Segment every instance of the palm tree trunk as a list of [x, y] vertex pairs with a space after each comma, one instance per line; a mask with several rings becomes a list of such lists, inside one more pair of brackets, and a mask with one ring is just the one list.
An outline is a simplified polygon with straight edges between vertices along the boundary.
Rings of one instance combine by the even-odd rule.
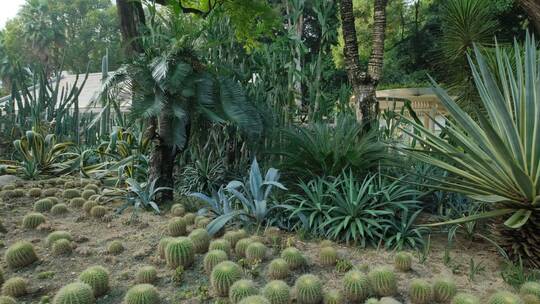
[[145, 16], [141, 1], [123, 0], [116, 0], [118, 14], [120, 22], [120, 28], [122, 35], [126, 54], [130, 57], [143, 52], [143, 49], [139, 39], [140, 34], [139, 29], [140, 26], [145, 24]]
[[[174, 188], [174, 183], [173, 172], [176, 153], [176, 148], [166, 143], [165, 138], [170, 138], [170, 132], [174, 132], [172, 124], [172, 118], [169, 111], [164, 108], [159, 117], [157, 123], [156, 119], [152, 119], [153, 124], [157, 124], [159, 126], [159, 130], [155, 130], [156, 134], [153, 139], [153, 146], [149, 161], [149, 181], [157, 180], [156, 185], [160, 187], [165, 187]], [[156, 199], [157, 204], [173, 200], [173, 190], [166, 190], [161, 192]]]
[[529, 18], [533, 24], [537, 35], [540, 35], [540, 0], [520, 0], [518, 1], [521, 6], [526, 12]]

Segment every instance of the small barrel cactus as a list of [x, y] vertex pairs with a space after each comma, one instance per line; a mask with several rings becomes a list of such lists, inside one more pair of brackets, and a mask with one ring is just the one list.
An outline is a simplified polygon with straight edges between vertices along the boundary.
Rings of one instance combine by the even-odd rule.
[[104, 267], [100, 266], [93, 266], [88, 268], [79, 275], [79, 281], [88, 284], [92, 288], [95, 297], [100, 297], [106, 294], [109, 290], [109, 273]]
[[5, 260], [9, 267], [16, 269], [24, 267], [29, 265], [33, 263], [38, 260], [38, 258], [31, 243], [25, 241], [21, 241], [12, 245], [6, 250], [5, 255]]
[[95, 192], [96, 193], [98, 193], [100, 189], [98, 188], [100, 187], [95, 184], [89, 184], [84, 187], [84, 190], [91, 190]]
[[331, 290], [329, 291], [324, 293], [323, 299], [323, 303], [326, 304], [340, 304], [345, 302], [342, 295], [339, 290]]
[[[237, 242], [244, 237], [244, 234], [237, 231], [227, 231], [223, 236], [224, 239], [228, 240], [233, 248], [235, 247]], [[197, 225], [197, 220], [196, 223]]]
[[57, 197], [51, 196], [50, 197], [46, 197], [46, 199], [48, 199], [54, 204], [52, 205], [56, 205], [60, 203], [60, 201]]
[[88, 200], [92, 195], [96, 195], [96, 191], [88, 189], [86, 190], [85, 190], [81, 193], [81, 197], [84, 199]]
[[71, 241], [72, 239], [72, 234], [67, 231], [56, 231], [49, 233], [49, 234], [46, 239], [46, 243], [49, 247], [50, 246], [56, 241], [61, 239], [65, 239]]
[[196, 253], [204, 253], [208, 251], [209, 244], [211, 238], [207, 231], [207, 230], [198, 228], [192, 231], [189, 235], [189, 237], [192, 241], [194, 245], [194, 249]]
[[2, 295], [7, 296], [13, 297], [15, 298], [23, 296], [27, 294], [27, 282], [24, 278], [18, 277], [14, 277], [9, 279], [5, 282], [4, 283], [2, 287]]
[[305, 259], [301, 252], [296, 248], [294, 247], [290, 247], [285, 249], [284, 249], [281, 254], [281, 258], [285, 260], [289, 265], [290, 268], [294, 270], [305, 264]]
[[42, 193], [44, 197], [55, 197], [57, 192], [60, 190], [56, 188], [45, 188], [47, 189], [43, 189]]
[[46, 198], [42, 199], [41, 199], [35, 202], [33, 206], [33, 210], [36, 212], [40, 212], [41, 213], [50, 211], [54, 204], [53, 203], [50, 199]]
[[30, 188], [28, 191], [28, 196], [33, 197], [40, 197], [42, 194], [42, 190], [39, 188]]
[[113, 242], [109, 243], [108, 250], [107, 250], [109, 254], [115, 255], [119, 255], [120, 254], [124, 251], [124, 247], [120, 241], [111, 241]]
[[34, 212], [28, 214], [24, 216], [23, 221], [23, 227], [27, 229], [34, 229], [43, 223], [45, 223], [46, 220], [43, 214]]
[[72, 199], [77, 197], [81, 197], [81, 192], [77, 189], [65, 189], [63, 193], [63, 197], [66, 199]]
[[193, 225], [195, 220], [196, 215], [193, 213], [186, 213], [183, 218], [186, 222], [187, 225], [190, 226], [188, 225]]
[[259, 242], [252, 242], [246, 249], [246, 257], [248, 261], [252, 263], [256, 262], [260, 262], [264, 261], [265, 257], [266, 257], [267, 247], [263, 244]]
[[411, 254], [407, 252], [399, 252], [395, 255], [394, 259], [395, 268], [399, 270], [399, 271], [406, 272], [411, 270], [412, 265], [412, 261], [413, 259]]
[[178, 266], [182, 266], [186, 268], [190, 267], [194, 261], [194, 255], [195, 255], [193, 242], [189, 238], [185, 237], [181, 237], [170, 241], [165, 250], [165, 257], [167, 265], [171, 268], [175, 270]]
[[125, 304], [156, 304], [160, 303], [160, 299], [158, 291], [153, 285], [147, 284], [139, 284], [129, 289], [125, 296], [124, 301]]
[[204, 217], [195, 222], [195, 227], [197, 228], [201, 228], [206, 229], [210, 222], [211, 222], [209, 218]]
[[536, 282], [528, 281], [530, 282], [526, 282], [520, 287], [520, 291], [519, 289], [521, 295], [533, 295], [540, 299], [540, 283]]
[[370, 290], [370, 284], [368, 278], [361, 271], [353, 270], [346, 273], [344, 277], [342, 282], [344, 294], [345, 297], [352, 302], [361, 302], [365, 300], [369, 296]]
[[434, 300], [438, 302], [445, 303], [449, 302], [453, 298], [457, 292], [457, 287], [455, 283], [452, 279], [448, 278], [443, 278], [435, 281], [433, 285], [433, 292]]
[[217, 249], [225, 251], [228, 254], [226, 255], [230, 255], [231, 253], [231, 245], [229, 241], [224, 239], [218, 239], [211, 241], [209, 245], [209, 250], [215, 250]]
[[102, 218], [106, 215], [108, 209], [103, 206], [98, 206], [100, 205], [96, 206], [95, 206], [91, 209], [90, 214], [93, 217], [97, 219], [101, 219]]
[[409, 287], [409, 296], [411, 303], [416, 304], [427, 304], [431, 303], [433, 295], [432, 288], [430, 284], [424, 280], [418, 279], [414, 279], [411, 283]]
[[16, 300], [13, 298], [9, 296], [0, 296], [0, 304], [17, 304]]
[[187, 235], [186, 234], [186, 226], [187, 226], [186, 222], [183, 218], [179, 217], [175, 217], [170, 220], [168, 224], [168, 231], [169, 235], [174, 237]]
[[71, 253], [73, 248], [72, 249], [71, 241], [70, 241], [66, 239], [60, 239], [56, 241], [55, 241], [52, 246], [52, 254], [56, 256], [67, 255]]
[[470, 294], [464, 293], [459, 293], [455, 295], [451, 302], [453, 304], [479, 304], [481, 303], [478, 297], [475, 296]]
[[79, 208], [83, 207], [86, 202], [87, 201], [80, 197], [77, 197], [70, 199], [69, 204], [70, 207], [75, 208]]
[[523, 303], [519, 296], [511, 292], [505, 291], [499, 291], [494, 294], [489, 298], [488, 303], [489, 304], [521, 304]]
[[231, 285], [229, 292], [229, 298], [230, 302], [234, 304], [239, 303], [243, 299], [249, 296], [256, 295], [258, 292], [257, 288], [254, 282], [250, 280], [246, 280], [242, 279], [235, 282]]
[[241, 304], [270, 304], [270, 302], [265, 298], [261, 296], [257, 295], [255, 295], [247, 297], [240, 302], [238, 303]]
[[278, 280], [287, 278], [289, 274], [290, 270], [289, 264], [283, 259], [282, 258], [279, 258], [272, 260], [269, 264], [267, 268], [266, 274], [269, 279], [274, 280]]
[[137, 283], [142, 284], [153, 284], [157, 279], [157, 270], [152, 266], [144, 266], [139, 269], [136, 275], [136, 279]]
[[171, 212], [174, 216], [184, 216], [186, 212], [184, 206], [181, 204], [175, 204], [173, 205], [172, 206], [170, 210]]
[[16, 188], [14, 184], [8, 184], [6, 185], [5, 185], [1, 188], [3, 191], [14, 190], [16, 189], [14, 188]]
[[242, 274], [242, 270], [240, 266], [233, 262], [229, 261], [225, 261], [218, 264], [213, 268], [210, 279], [211, 284], [217, 296], [223, 296], [225, 297], [229, 295], [229, 290], [233, 283], [241, 279]]
[[227, 260], [228, 258], [227, 254], [226, 252], [222, 250], [216, 249], [217, 250], [212, 250], [208, 252], [205, 256], [203, 261], [204, 269], [207, 274], [211, 274], [212, 271], [215, 266], [220, 263]]
[[82, 207], [85, 213], [90, 215], [91, 214], [91, 210], [95, 207], [98, 206], [98, 203], [94, 201], [86, 201], [83, 205]]
[[158, 252], [160, 257], [164, 259], [165, 257], [165, 250], [166, 246], [175, 238], [169, 237], [165, 237], [160, 240], [158, 244]]
[[333, 247], [322, 247], [319, 252], [319, 258], [321, 265], [326, 266], [332, 266], [336, 264], [338, 258], [338, 254], [336, 249]]
[[51, 209], [51, 214], [56, 215], [62, 215], [67, 213], [68, 211], [67, 205], [63, 203], [61, 203], [54, 205]]
[[253, 241], [249, 238], [242, 238], [236, 242], [235, 248], [235, 252], [237, 256], [241, 257], [245, 257], [245, 252], [247, 248]]
[[397, 291], [397, 284], [396, 277], [393, 271], [386, 267], [379, 267], [369, 272], [368, 276], [372, 287], [373, 292], [377, 295], [382, 297], [386, 296], [390, 296], [394, 295]]
[[306, 274], [299, 277], [295, 282], [295, 286], [297, 301], [300, 304], [317, 304], [322, 301], [323, 297], [322, 287], [322, 283], [318, 277], [314, 275], [310, 274]]
[[288, 304], [290, 297], [290, 289], [288, 285], [284, 281], [278, 280], [274, 280], [267, 283], [262, 290], [262, 294], [265, 298], [269, 300], [270, 304]]

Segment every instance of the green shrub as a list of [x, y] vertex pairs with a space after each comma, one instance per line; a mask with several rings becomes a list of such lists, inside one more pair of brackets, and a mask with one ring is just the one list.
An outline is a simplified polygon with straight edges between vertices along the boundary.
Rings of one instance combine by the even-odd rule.
[[178, 217], [186, 215], [185, 214], [185, 209], [183, 205], [179, 204], [174, 204], [171, 208], [170, 210], [173, 215]]
[[470, 294], [464, 293], [459, 293], [452, 299], [451, 303], [454, 304], [479, 304], [481, 303], [478, 297], [475, 296]]
[[526, 282], [520, 287], [520, 291], [519, 289], [521, 295], [533, 295], [539, 298], [540, 300], [540, 283], [536, 282], [528, 281], [530, 282]]
[[68, 211], [67, 205], [62, 203], [61, 203], [54, 205], [51, 209], [51, 214], [55, 215], [59, 215], [66, 214]]
[[322, 247], [319, 252], [319, 258], [321, 265], [326, 266], [331, 266], [335, 265], [338, 259], [338, 254], [336, 249], [332, 247]]
[[124, 301], [125, 304], [155, 304], [160, 303], [160, 299], [158, 291], [153, 285], [147, 284], [139, 284], [129, 289], [125, 296]]
[[290, 300], [290, 289], [288, 285], [284, 281], [278, 280], [274, 280], [267, 283], [264, 287], [262, 291], [262, 295], [272, 304], [288, 304]]
[[170, 268], [175, 269], [179, 266], [186, 268], [190, 267], [194, 261], [194, 247], [193, 243], [189, 238], [185, 237], [180, 237], [170, 241], [165, 250], [165, 258], [167, 264]]
[[259, 242], [252, 242], [246, 249], [246, 258], [249, 262], [253, 263], [254, 262], [263, 262], [266, 256], [267, 247], [263, 244]]
[[275, 259], [270, 262], [267, 268], [266, 274], [269, 279], [274, 280], [279, 280], [287, 278], [289, 274], [290, 270], [289, 263], [287, 263], [284, 259], [280, 258], [276, 259]]
[[87, 189], [89, 190], [85, 190], [81, 193], [81, 197], [86, 200], [87, 200], [93, 195], [97, 194], [96, 191], [92, 190]]
[[431, 303], [433, 295], [431, 285], [424, 280], [418, 279], [414, 279], [411, 283], [409, 287], [409, 298], [413, 304], [427, 304]]
[[228, 258], [227, 254], [226, 252], [222, 250], [217, 249], [215, 250], [210, 250], [205, 256], [203, 261], [204, 269], [207, 274], [211, 274], [212, 271], [215, 266], [220, 263], [227, 260]]
[[27, 229], [34, 229], [40, 225], [40, 224], [45, 223], [46, 220], [43, 214], [33, 212], [35, 213], [30, 213], [24, 216], [23, 221], [23, 227]]
[[198, 229], [193, 230], [189, 235], [189, 237], [192, 241], [194, 245], [194, 249], [196, 253], [204, 253], [208, 251], [208, 249], [211, 237], [205, 229], [198, 228]]
[[394, 295], [397, 291], [397, 283], [396, 278], [394, 272], [390, 269], [386, 267], [379, 267], [369, 272], [368, 276], [372, 287], [375, 294], [382, 297], [386, 296], [390, 296]]
[[65, 255], [69, 254], [72, 252], [72, 248], [71, 241], [70, 241], [66, 239], [60, 239], [54, 242], [53, 241], [52, 250], [52, 254], [56, 256]]
[[506, 291], [498, 291], [489, 298], [488, 303], [489, 304], [522, 304], [522, 300], [516, 295], [510, 292]]
[[281, 258], [287, 262], [292, 270], [296, 269], [304, 265], [305, 263], [305, 259], [301, 252], [296, 248], [292, 247], [291, 247], [284, 249], [281, 254]]
[[326, 304], [340, 304], [344, 303], [344, 300], [342, 295], [339, 290], [331, 290], [329, 291], [324, 293], [323, 299], [323, 303]]
[[239, 304], [269, 304], [270, 302], [268, 300], [261, 296], [257, 295], [252, 295], [254, 296], [250, 296], [242, 300]]
[[107, 208], [97, 205], [99, 206], [94, 206], [90, 211], [90, 215], [95, 218], [97, 219], [101, 219], [102, 218], [106, 215], [107, 211]]
[[69, 204], [70, 207], [75, 208], [79, 208], [83, 207], [86, 202], [87, 201], [80, 197], [77, 197], [70, 199]]
[[347, 299], [352, 302], [361, 302], [365, 300], [369, 296], [370, 290], [370, 284], [368, 279], [366, 275], [359, 271], [353, 270], [346, 273], [343, 279], [342, 283], [344, 294]]
[[159, 255], [163, 260], [165, 257], [165, 250], [166, 246], [175, 238], [169, 237], [165, 237], [160, 240], [158, 244], [158, 251]]
[[41, 188], [32, 188], [28, 190], [28, 196], [38, 198], [36, 197], [40, 197], [42, 195], [42, 191]]
[[24, 267], [30, 265], [38, 260], [38, 258], [31, 243], [24, 241], [20, 241], [10, 246], [6, 251], [4, 259], [10, 268], [16, 269]]
[[168, 224], [168, 229], [169, 235], [175, 237], [180, 236], [184, 236], [186, 233], [186, 226], [187, 226], [186, 222], [183, 218], [179, 217], [175, 217], [170, 220]]
[[91, 211], [94, 207], [98, 206], [98, 203], [94, 201], [86, 201], [83, 205], [82, 207], [85, 213], [89, 215], [90, 215]]
[[186, 222], [187, 225], [193, 225], [195, 220], [196, 215], [193, 213], [186, 213], [183, 218]]
[[52, 208], [54, 204], [53, 203], [50, 199], [45, 198], [39, 200], [34, 203], [33, 210], [36, 212], [48, 212]]
[[239, 303], [243, 299], [249, 296], [256, 295], [258, 292], [257, 288], [254, 282], [249, 280], [238, 280], [231, 285], [229, 292], [229, 297], [230, 301], [234, 304]]
[[113, 241], [109, 243], [108, 249], [108, 253], [113, 255], [117, 255], [121, 254], [124, 250], [124, 248], [123, 244], [119, 241]]
[[139, 269], [136, 275], [136, 282], [140, 284], [153, 284], [157, 279], [157, 270], [152, 266], [144, 266]]
[[0, 296], [0, 304], [17, 304], [16, 300], [13, 298], [9, 296]]
[[433, 287], [433, 292], [434, 300], [438, 302], [446, 303], [450, 301], [454, 297], [457, 292], [457, 287], [454, 281], [448, 278], [441, 278], [443, 279], [438, 279], [434, 282]]
[[225, 297], [229, 295], [229, 290], [233, 283], [241, 279], [242, 274], [242, 270], [240, 266], [233, 262], [229, 261], [225, 261], [218, 264], [213, 268], [210, 279], [211, 284], [217, 296], [221, 296]]
[[217, 249], [225, 251], [228, 254], [226, 255], [230, 255], [231, 253], [231, 245], [229, 241], [224, 239], [218, 239], [211, 241], [209, 245], [209, 250], [215, 250]]
[[3, 286], [2, 287], [2, 295], [7, 296], [13, 297], [15, 298], [23, 296], [27, 294], [27, 282], [24, 278], [20, 277], [13, 277], [4, 282]]
[[104, 267], [100, 266], [93, 266], [88, 268], [79, 275], [79, 281], [88, 284], [92, 288], [95, 297], [100, 297], [106, 294], [109, 290], [109, 273]]
[[61, 239], [65, 239], [71, 241], [72, 241], [72, 234], [66, 231], [55, 231], [50, 233], [49, 234], [46, 239], [46, 242], [47, 246], [51, 246], [54, 242]]
[[81, 192], [77, 189], [65, 189], [63, 193], [63, 197], [66, 199], [71, 199], [79, 197], [81, 197]]
[[247, 248], [253, 241], [249, 238], [243, 238], [239, 240], [238, 240], [235, 246], [235, 253], [240, 257], [245, 257], [245, 252]]
[[412, 265], [412, 256], [410, 253], [406, 252], [398, 252], [395, 256], [394, 261], [395, 267], [400, 271], [406, 272], [410, 270]]
[[297, 298], [297, 302], [300, 304], [317, 304], [322, 301], [323, 297], [322, 288], [322, 284], [320, 280], [317, 276], [310, 274], [306, 274], [301, 276], [297, 279], [295, 283], [295, 287]]

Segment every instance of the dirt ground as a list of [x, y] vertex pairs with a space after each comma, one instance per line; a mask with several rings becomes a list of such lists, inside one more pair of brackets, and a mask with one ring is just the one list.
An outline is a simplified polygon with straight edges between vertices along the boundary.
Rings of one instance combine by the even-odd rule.
[[[219, 302], [211, 296], [212, 292], [207, 277], [202, 269], [203, 255], [197, 255], [196, 263], [184, 273], [182, 280], [179, 284], [172, 281], [173, 273], [157, 255], [157, 245], [160, 239], [166, 235], [165, 225], [171, 214], [155, 215], [148, 212], [141, 212], [136, 223], [129, 223], [132, 215], [130, 210], [125, 211], [120, 215], [114, 215], [114, 206], [107, 205], [112, 218], [108, 223], [88, 217], [82, 209], [70, 209], [68, 214], [57, 216], [46, 213], [47, 222], [34, 230], [23, 229], [21, 224], [23, 216], [31, 211], [36, 198], [24, 197], [0, 202], [0, 218], [7, 230], [5, 234], [0, 233], [0, 266], [4, 271], [6, 279], [15, 276], [21, 276], [29, 280], [29, 295], [18, 299], [19, 303], [38, 303], [43, 296], [49, 296], [51, 300], [59, 288], [74, 281], [83, 270], [92, 265], [101, 265], [109, 269], [110, 273], [111, 290], [108, 295], [98, 299], [97, 304], [121, 303], [124, 295], [129, 288], [135, 284], [135, 274], [140, 267], [153, 264], [158, 270], [159, 281], [155, 284], [162, 298], [162, 303], [228, 303], [224, 298]], [[445, 276], [452, 276], [459, 286], [460, 291], [470, 292], [485, 298], [496, 290], [511, 289], [502, 280], [500, 274], [500, 264], [502, 260], [488, 243], [477, 242], [471, 243], [458, 241], [450, 253], [451, 261], [449, 266], [445, 266], [443, 259], [446, 238], [442, 236], [431, 238], [431, 251], [427, 260], [422, 264], [415, 258], [412, 271], [408, 273], [398, 272], [400, 296], [395, 297], [404, 303], [408, 303], [405, 296], [408, 284], [413, 278], [424, 278], [428, 281]], [[283, 233], [283, 243], [292, 243], [306, 255], [309, 261], [306, 267], [293, 273], [286, 282], [291, 286], [299, 275], [310, 272], [317, 275], [323, 280], [325, 289], [340, 288], [340, 283], [344, 273], [337, 272], [333, 267], [319, 267], [317, 256], [319, 248], [318, 241], [301, 241], [293, 235]], [[364, 270], [379, 265], [393, 265], [393, 253], [382, 249], [364, 249], [341, 245], [336, 245], [341, 255], [351, 260], [355, 266]], [[3, 258], [7, 247], [19, 240], [30, 241], [34, 246], [40, 261], [26, 268], [15, 271], [8, 268]], [[54, 230], [68, 230], [74, 238], [75, 249], [71, 255], [63, 257], [53, 256], [45, 242], [47, 235]], [[262, 287], [265, 281], [263, 271], [268, 262], [280, 254], [274, 248], [265, 262], [253, 271], [246, 271], [245, 278], [251, 278]], [[107, 253], [107, 245], [114, 240], [120, 240], [125, 248], [124, 252], [116, 256]], [[469, 280], [469, 266], [471, 259], [481, 264], [484, 269], [477, 274], [474, 281]], [[28, 189], [30, 185], [24, 185], [24, 190]]]

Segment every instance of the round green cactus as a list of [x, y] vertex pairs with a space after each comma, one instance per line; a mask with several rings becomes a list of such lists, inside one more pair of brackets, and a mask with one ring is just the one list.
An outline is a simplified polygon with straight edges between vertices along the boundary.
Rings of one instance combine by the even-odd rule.
[[32, 197], [36, 197], [36, 198], [41, 196], [42, 195], [42, 191], [41, 188], [32, 188], [28, 190], [28, 196]]
[[9, 296], [0, 296], [0, 304], [17, 304], [15, 299]]
[[204, 253], [208, 251], [208, 249], [211, 238], [207, 231], [207, 230], [198, 228], [192, 231], [189, 235], [189, 237], [192, 241], [194, 245], [194, 249], [196, 253]]
[[284, 281], [278, 280], [274, 280], [267, 283], [262, 290], [262, 294], [265, 298], [269, 300], [270, 304], [288, 304], [290, 299], [290, 289], [288, 285]]
[[220, 263], [227, 260], [228, 258], [227, 254], [226, 252], [222, 250], [216, 249], [217, 250], [212, 250], [208, 252], [205, 256], [203, 261], [204, 269], [207, 274], [211, 274], [212, 271], [215, 266]]
[[142, 284], [153, 284], [157, 279], [157, 270], [152, 266], [144, 266], [139, 269], [136, 275], [136, 279], [137, 283]]
[[345, 302], [341, 293], [337, 290], [331, 290], [329, 291], [324, 293], [323, 299], [323, 303], [326, 304], [340, 304]]
[[186, 213], [183, 218], [186, 222], [187, 225], [193, 225], [195, 220], [196, 215], [193, 213]]
[[346, 298], [352, 302], [360, 302], [365, 300], [369, 296], [370, 290], [370, 284], [368, 278], [361, 271], [353, 270], [346, 273], [344, 277], [342, 282], [344, 294]]
[[66, 239], [62, 239], [55, 241], [52, 246], [52, 254], [56, 256], [67, 255], [71, 253], [73, 248], [72, 249], [71, 241], [70, 241]]
[[90, 215], [95, 218], [97, 219], [101, 219], [102, 218], [106, 215], [108, 209], [103, 206], [101, 206], [97, 205], [99, 206], [94, 206], [90, 211]]
[[414, 279], [411, 283], [409, 287], [409, 296], [411, 303], [416, 304], [426, 304], [431, 303], [433, 296], [432, 288], [430, 284], [424, 280], [418, 279]]
[[306, 274], [301, 276], [296, 280], [295, 285], [297, 300], [298, 304], [317, 304], [322, 301], [323, 297], [322, 287], [322, 283], [318, 277], [314, 275], [310, 274]]
[[9, 267], [16, 269], [24, 267], [30, 265], [38, 260], [38, 258], [31, 243], [25, 241], [21, 241], [12, 245], [6, 250], [5, 255], [5, 260]]
[[93, 201], [99, 202], [101, 197], [101, 195], [97, 194], [93, 195], [88, 198], [88, 200]]
[[399, 271], [406, 272], [411, 270], [413, 257], [410, 253], [401, 251], [403, 252], [399, 252], [395, 255], [394, 260], [395, 268], [399, 270]]
[[35, 202], [33, 206], [33, 210], [36, 212], [46, 212], [50, 211], [54, 204], [53, 203], [50, 199], [46, 198], [42, 199], [41, 199]]
[[2, 188], [3, 191], [11, 191], [16, 189], [14, 188], [16, 188], [14, 184], [6, 184], [8, 185], [4, 185]]
[[129, 289], [125, 296], [124, 301], [125, 304], [155, 304], [160, 303], [160, 299], [158, 291], [153, 285], [149, 284], [139, 284]]
[[448, 278], [443, 278], [435, 281], [433, 285], [433, 292], [434, 300], [438, 302], [445, 303], [449, 302], [453, 298], [457, 292], [457, 287], [455, 283], [452, 279]]
[[237, 242], [241, 239], [245, 237], [244, 235], [245, 234], [240, 231], [229, 231], [224, 234], [223, 238], [229, 241], [231, 245], [232, 248], [235, 248]]
[[301, 252], [296, 248], [294, 247], [291, 247], [284, 249], [281, 254], [281, 258], [285, 260], [289, 265], [290, 268], [294, 270], [304, 265], [305, 263], [305, 259]]
[[229, 295], [229, 290], [233, 283], [241, 279], [242, 274], [242, 270], [240, 266], [234, 262], [228, 261], [223, 261], [215, 266], [211, 272], [210, 281], [213, 288], [217, 296], [221, 296], [225, 297]]
[[520, 287], [520, 291], [519, 289], [521, 295], [533, 295], [539, 298], [540, 300], [540, 283], [536, 282], [528, 281], [530, 282], [526, 282]]
[[470, 294], [464, 293], [459, 293], [455, 295], [451, 302], [453, 304], [479, 304], [481, 303], [478, 297], [475, 296]]
[[193, 242], [187, 237], [179, 237], [179, 238], [172, 240], [168, 244], [165, 249], [165, 257], [167, 265], [171, 268], [175, 269], [179, 266], [186, 268], [190, 267], [194, 261], [194, 255], [195, 255]]
[[252, 242], [246, 249], [246, 257], [249, 262], [259, 262], [264, 261], [265, 257], [266, 257], [267, 247], [263, 244], [259, 242]]
[[63, 203], [61, 203], [54, 205], [51, 209], [51, 214], [56, 215], [62, 215], [67, 213], [68, 211], [67, 205]]
[[254, 296], [250, 296], [242, 300], [239, 304], [270, 304], [270, 302], [265, 298], [261, 296], [257, 295], [252, 295]]
[[185, 220], [183, 218], [179, 217], [175, 217], [170, 220], [168, 224], [168, 231], [169, 235], [174, 237], [187, 235], [186, 234], [186, 228], [187, 224]]
[[176, 216], [181, 217], [179, 216], [184, 216], [186, 212], [184, 206], [181, 204], [173, 204], [170, 210], [173, 215]]
[[86, 201], [83, 205], [82, 207], [85, 213], [90, 215], [91, 214], [91, 210], [95, 207], [98, 206], [98, 203], [94, 201]]
[[86, 202], [87, 201], [80, 197], [77, 197], [70, 199], [69, 204], [70, 207], [75, 208], [79, 208], [83, 207]]
[[81, 192], [77, 189], [67, 189], [63, 191], [63, 197], [66, 199], [71, 199], [79, 197], [81, 197]]
[[393, 271], [386, 267], [379, 267], [369, 272], [368, 277], [371, 284], [373, 290], [375, 294], [382, 297], [386, 296], [390, 296], [394, 295], [397, 291], [397, 284], [396, 277]]
[[513, 293], [506, 291], [499, 291], [494, 294], [489, 298], [488, 303], [489, 304], [523, 304], [522, 300], [518, 296]]
[[158, 244], [158, 251], [159, 255], [163, 260], [165, 257], [165, 250], [166, 246], [175, 238], [169, 237], [165, 237], [160, 240]]
[[84, 187], [84, 190], [91, 190], [95, 192], [96, 193], [98, 193], [100, 190], [99, 186], [95, 184], [89, 184]]
[[208, 223], [209, 221], [209, 219], [205, 216], [201, 215], [197, 215], [194, 220], [194, 223], [195, 227], [196, 227], [207, 226], [200, 223]]
[[209, 245], [209, 250], [215, 250], [217, 249], [225, 251], [228, 254], [226, 255], [230, 255], [231, 253], [231, 245], [229, 241], [224, 239], [218, 239], [211, 241]]
[[336, 264], [338, 257], [338, 253], [336, 249], [332, 247], [324, 247], [320, 249], [319, 254], [319, 258], [321, 265], [326, 266], [332, 266]]
[[34, 229], [43, 223], [45, 223], [46, 220], [43, 214], [34, 212], [28, 214], [24, 216], [23, 221], [23, 227], [27, 229]]
[[56, 231], [49, 233], [49, 234], [46, 239], [46, 242], [47, 246], [51, 246], [54, 242], [61, 239], [65, 239], [70, 241], [73, 239], [71, 233], [70, 233], [67, 231]]
[[253, 241], [249, 238], [242, 238], [236, 242], [235, 249], [235, 253], [240, 257], [245, 257], [245, 253], [247, 248]]
[[210, 222], [211, 222], [210, 219], [206, 218], [198, 219], [200, 220], [196, 221], [195, 226], [197, 228], [201, 228], [206, 229]]
[[12, 197], [16, 198], [23, 197], [25, 196], [26, 192], [22, 189], [16, 189], [12, 191]]
[[124, 250], [124, 248], [123, 244], [119, 241], [111, 241], [113, 242], [109, 243], [108, 249], [108, 253], [113, 255], [117, 255], [121, 254]]
[[54, 205], [56, 205], [60, 203], [60, 202], [59, 198], [52, 196], [48, 196], [50, 197], [46, 197], [46, 199], [50, 200], [53, 204]]
[[101, 266], [93, 266], [88, 268], [79, 275], [79, 281], [88, 284], [92, 288], [95, 297], [100, 297], [106, 294], [109, 290], [109, 275], [108, 270]]
[[5, 282], [4, 283], [2, 287], [2, 295], [7, 296], [13, 297], [15, 298], [23, 296], [27, 294], [27, 282], [24, 278], [20, 277], [14, 277], [9, 279]]
[[254, 282], [250, 280], [241, 279], [233, 283], [230, 288], [229, 293], [229, 298], [230, 302], [234, 304], [239, 303], [243, 299], [249, 296], [256, 295], [258, 292], [257, 288]]
[[88, 200], [92, 195], [96, 195], [97, 194], [96, 191], [88, 189], [86, 190], [85, 190], [81, 193], [81, 197], [84, 199]]
[[12, 190], [4, 190], [0, 192], [0, 197], [3, 201], [7, 201], [16, 197], [14, 191]]
[[283, 259], [282, 258], [279, 258], [272, 260], [269, 264], [267, 268], [266, 274], [269, 279], [274, 280], [278, 280], [287, 278], [290, 272], [290, 268], [288, 263]]

